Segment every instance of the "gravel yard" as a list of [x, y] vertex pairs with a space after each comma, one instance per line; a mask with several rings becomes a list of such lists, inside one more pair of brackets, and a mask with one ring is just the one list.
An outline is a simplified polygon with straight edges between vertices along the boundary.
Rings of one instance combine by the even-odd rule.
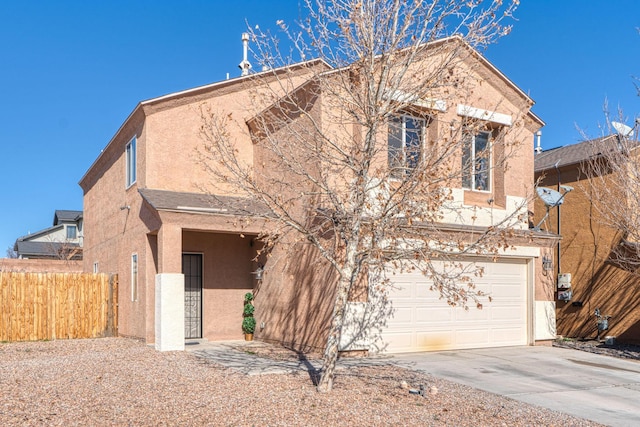
[[627, 359], [640, 360], [640, 346], [636, 345], [620, 343], [616, 342], [609, 345], [605, 344], [603, 340], [587, 339], [558, 339], [553, 344], [555, 347], [567, 348], [620, 358]]
[[[483, 426], [593, 426], [597, 424], [521, 403], [506, 398], [395, 367], [358, 368], [338, 371], [333, 392], [325, 395], [316, 392], [308, 374], [302, 372], [295, 374], [248, 376], [231, 371], [186, 352], [160, 353], [138, 341], [123, 338], [0, 344], [0, 425], [80, 425], [84, 426], [123, 425], [304, 426], [350, 425]], [[437, 393], [424, 397], [410, 394], [399, 385], [403, 380], [413, 388], [423, 385], [437, 388]]]

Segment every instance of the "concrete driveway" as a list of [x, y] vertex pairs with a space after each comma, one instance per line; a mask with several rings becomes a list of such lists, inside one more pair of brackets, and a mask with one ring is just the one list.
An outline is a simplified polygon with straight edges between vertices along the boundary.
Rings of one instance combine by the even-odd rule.
[[460, 383], [525, 402], [613, 426], [640, 426], [640, 362], [621, 359], [574, 350], [542, 346], [534, 347], [514, 347], [422, 353], [398, 354], [394, 355], [395, 362], [399, 365], [428, 373], [435, 376]]

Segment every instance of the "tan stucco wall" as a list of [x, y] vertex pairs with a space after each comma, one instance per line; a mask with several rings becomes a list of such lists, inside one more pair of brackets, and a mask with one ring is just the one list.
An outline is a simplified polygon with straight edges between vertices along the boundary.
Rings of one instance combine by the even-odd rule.
[[[267, 263], [263, 281], [257, 287], [255, 300], [257, 328], [255, 337], [267, 341], [279, 342], [296, 349], [307, 350], [311, 348], [322, 349], [325, 343], [335, 296], [335, 279], [332, 275], [332, 270], [322, 260], [310, 245], [300, 243], [291, 247], [283, 245], [273, 251]], [[259, 328], [263, 321], [266, 328]]]
[[[601, 224], [598, 212], [589, 195], [590, 185], [579, 165], [560, 168], [560, 182], [574, 187], [574, 191], [567, 195], [561, 209], [561, 230], [562, 238], [560, 255], [561, 273], [572, 273], [572, 283], [573, 299], [569, 302], [557, 301], [557, 324], [558, 334], [569, 337], [594, 338], [597, 332], [594, 310], [598, 307], [602, 314], [612, 316], [609, 322], [610, 329], [605, 334], [617, 336], [620, 341], [640, 342], [640, 278], [608, 262], [611, 248], [619, 243], [619, 237], [615, 231]], [[558, 176], [555, 170], [549, 170], [540, 185], [555, 189], [558, 183]], [[557, 211], [553, 209], [547, 225], [552, 231], [557, 233]], [[536, 217], [541, 218], [546, 210], [541, 202], [536, 202]], [[582, 302], [582, 306], [574, 306], [573, 302]]]
[[[246, 162], [258, 161], [245, 121], [262, 108], [256, 103], [247, 111], [245, 102], [255, 99], [247, 90], [225, 86], [224, 90], [179, 95], [169, 100], [147, 103], [137, 108], [81, 182], [84, 192], [85, 239], [84, 244], [84, 271], [92, 271], [94, 262], [98, 262], [100, 272], [119, 273], [120, 333], [154, 341], [154, 322], [155, 274], [160, 273], [179, 273], [181, 252], [201, 252], [205, 254], [205, 337], [212, 339], [238, 338], [243, 294], [253, 288], [251, 250], [247, 240], [239, 237], [240, 233], [258, 233], [264, 224], [236, 223], [232, 217], [156, 212], [141, 199], [138, 189], [148, 188], [199, 193], [203, 188], [222, 195], [229, 187], [211, 185], [209, 176], [197, 162], [197, 153], [203, 142], [199, 130], [202, 123], [201, 106], [206, 105], [214, 111], [222, 111], [233, 121], [228, 130]], [[265, 323], [265, 330], [256, 329], [257, 337], [305, 346], [319, 346], [326, 333], [333, 295], [333, 286], [330, 272], [308, 246], [296, 247], [296, 257], [288, 257], [284, 247], [275, 249], [268, 263], [265, 279], [256, 290], [256, 321]], [[501, 188], [492, 195], [481, 194], [482, 201], [503, 194], [522, 197], [530, 196], [533, 179], [533, 126], [529, 123], [512, 127], [516, 153], [496, 184]], [[462, 103], [515, 116], [523, 109], [515, 101], [523, 98], [500, 78], [486, 72], [478, 72], [476, 80], [485, 82], [469, 97], [465, 97]], [[137, 183], [125, 190], [125, 144], [137, 134]], [[131, 256], [135, 252], [138, 256], [138, 299], [131, 302]], [[456, 102], [449, 102], [447, 112], [438, 114], [439, 127], [444, 131], [452, 120], [460, 120], [456, 113]], [[324, 126], [329, 120], [313, 111]]]
[[535, 269], [534, 301], [555, 301], [556, 297], [555, 292], [555, 268], [549, 271], [543, 269], [542, 261], [545, 255], [549, 257], [555, 264], [554, 254], [555, 240], [551, 239], [547, 241], [545, 246], [541, 248], [540, 257], [536, 258], [534, 267]]

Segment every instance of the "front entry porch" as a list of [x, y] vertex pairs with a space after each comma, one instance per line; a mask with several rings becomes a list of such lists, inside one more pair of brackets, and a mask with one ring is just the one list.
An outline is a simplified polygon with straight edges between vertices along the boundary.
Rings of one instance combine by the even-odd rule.
[[184, 340], [201, 338], [211, 341], [242, 339], [241, 327], [244, 295], [254, 290], [256, 284], [255, 271], [260, 263], [253, 260], [256, 256], [259, 245], [254, 236], [239, 234], [185, 230], [181, 231], [181, 273], [158, 273], [156, 277], [156, 349], [161, 351], [176, 350], [184, 350]]

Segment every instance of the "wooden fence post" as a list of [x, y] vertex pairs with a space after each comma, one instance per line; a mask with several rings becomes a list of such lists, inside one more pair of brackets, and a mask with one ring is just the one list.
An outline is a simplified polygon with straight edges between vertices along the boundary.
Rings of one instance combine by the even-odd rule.
[[111, 274], [109, 277], [108, 296], [107, 319], [107, 326], [105, 335], [110, 337], [117, 336], [117, 296], [118, 278], [117, 274]]

